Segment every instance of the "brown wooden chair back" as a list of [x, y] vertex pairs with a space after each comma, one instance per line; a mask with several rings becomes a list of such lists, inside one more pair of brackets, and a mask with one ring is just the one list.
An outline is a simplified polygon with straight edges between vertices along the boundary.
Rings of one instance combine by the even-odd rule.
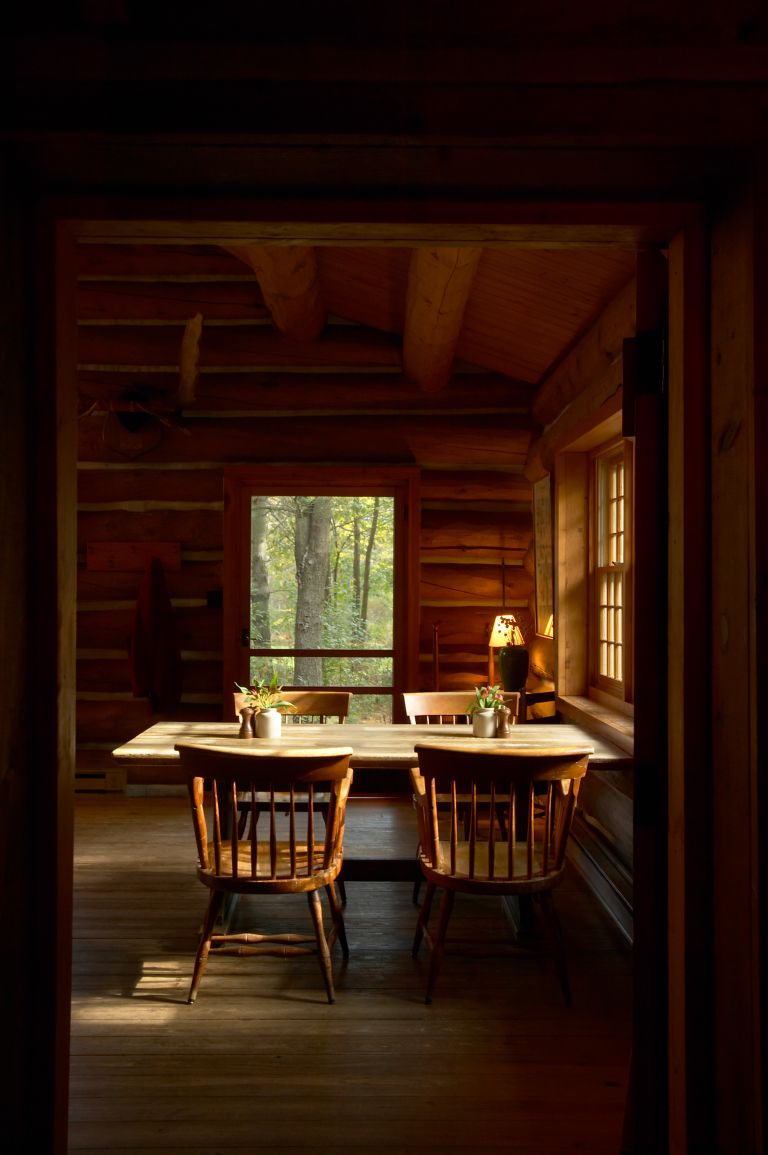
[[[329, 951], [338, 938], [347, 957], [346, 934], [334, 883], [342, 867], [345, 812], [352, 779], [350, 747], [307, 750], [260, 748], [253, 744], [243, 753], [182, 741], [176, 745], [187, 780], [198, 859], [197, 878], [210, 889], [209, 905], [202, 930], [188, 1002], [194, 1002], [210, 953], [255, 954], [318, 953], [329, 1002], [335, 1001]], [[221, 914], [226, 894], [290, 894], [307, 893], [314, 929], [313, 935], [288, 934], [214, 933], [214, 928]], [[326, 890], [334, 930], [326, 938], [318, 890]], [[317, 812], [317, 798], [322, 795], [323, 818]], [[267, 822], [257, 822], [266, 813]]]
[[403, 701], [406, 714], [410, 723], [416, 724], [468, 723], [470, 719], [470, 710], [473, 698], [472, 691], [436, 691], [432, 692], [403, 692]]
[[[405, 711], [411, 724], [427, 724], [462, 723], [471, 721], [470, 711], [474, 700], [473, 691], [403, 692], [403, 699]], [[504, 700], [510, 711], [510, 723], [515, 723], [518, 719], [520, 700], [519, 692], [504, 693]]]
[[[455, 892], [535, 897], [548, 923], [565, 999], [570, 1001], [564, 953], [558, 945], [560, 938], [550, 894], [563, 878], [567, 840], [570, 832], [581, 780], [587, 771], [589, 752], [578, 748], [505, 748], [498, 742], [487, 750], [427, 743], [415, 745], [419, 762], [412, 774], [420, 837], [419, 865], [427, 885], [414, 939], [414, 955], [424, 936], [433, 949], [426, 1001], [430, 1001], [441, 958]], [[445, 891], [437, 938], [430, 935], [427, 924], [436, 887]]]
[[282, 697], [293, 705], [294, 710], [285, 712], [285, 722], [305, 723], [334, 721], [343, 725], [347, 719], [353, 692], [317, 690], [291, 690], [283, 692]]
[[[346, 722], [349, 712], [352, 692], [325, 690], [281, 690], [281, 698], [293, 705], [293, 711], [283, 710], [285, 721], [304, 723], [334, 721], [338, 723]], [[238, 716], [247, 695], [236, 691], [233, 695], [235, 712]]]

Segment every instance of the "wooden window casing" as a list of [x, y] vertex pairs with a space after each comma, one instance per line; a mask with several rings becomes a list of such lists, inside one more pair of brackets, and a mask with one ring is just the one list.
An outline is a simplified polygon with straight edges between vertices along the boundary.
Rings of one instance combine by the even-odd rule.
[[395, 575], [393, 605], [393, 679], [392, 683], [393, 721], [406, 721], [401, 705], [403, 692], [415, 686], [418, 668], [419, 512], [419, 471], [407, 466], [371, 466], [349, 467], [297, 463], [290, 465], [245, 465], [226, 468], [224, 480], [224, 538], [223, 689], [225, 706], [231, 700], [235, 682], [244, 683], [248, 678], [249, 645], [243, 642], [248, 623], [247, 608], [250, 603], [249, 567], [250, 519], [250, 497], [259, 494], [352, 495], [357, 494], [391, 496], [395, 504]]
[[[556, 681], [558, 698], [578, 701], [584, 709], [589, 701], [627, 715], [633, 715], [632, 592], [632, 485], [631, 478], [632, 442], [622, 440], [620, 401], [615, 399], [613, 411], [599, 413], [593, 422], [556, 455], [554, 473], [554, 503]], [[616, 679], [599, 673], [599, 654], [597, 560], [595, 527], [596, 507], [595, 463], [599, 453], [611, 453], [623, 455], [624, 503], [621, 638], [622, 679]], [[619, 572], [614, 567], [611, 581], [615, 582]], [[609, 533], [607, 539], [617, 543], [619, 539]], [[612, 645], [609, 650], [615, 655], [618, 649]]]
[[619, 441], [593, 451], [591, 456], [589, 518], [590, 562], [589, 636], [590, 664], [590, 686], [624, 701], [631, 701], [632, 665], [631, 657], [632, 615], [631, 590], [632, 525], [631, 518], [632, 486], [632, 456], [630, 442]]

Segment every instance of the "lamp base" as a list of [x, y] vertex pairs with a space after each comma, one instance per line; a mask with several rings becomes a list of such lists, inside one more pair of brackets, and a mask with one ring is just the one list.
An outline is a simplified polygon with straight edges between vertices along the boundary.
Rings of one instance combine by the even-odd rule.
[[529, 671], [529, 652], [525, 646], [504, 646], [499, 651], [499, 667], [503, 689], [507, 692], [523, 691]]

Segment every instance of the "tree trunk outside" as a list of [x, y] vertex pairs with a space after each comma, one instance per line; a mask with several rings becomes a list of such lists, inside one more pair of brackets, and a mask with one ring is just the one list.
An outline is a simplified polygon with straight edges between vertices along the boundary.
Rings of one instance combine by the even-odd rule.
[[[331, 497], [296, 497], [295, 502], [295, 555], [297, 586], [295, 645], [297, 649], [319, 648], [322, 644], [323, 618], [329, 563], [329, 543], [331, 519]], [[323, 685], [322, 659], [318, 657], [296, 657], [294, 669], [294, 685]]]
[[250, 641], [252, 646], [268, 647], [271, 641], [269, 576], [266, 561], [267, 499], [263, 497], [254, 497], [251, 504], [251, 529], [250, 616]]

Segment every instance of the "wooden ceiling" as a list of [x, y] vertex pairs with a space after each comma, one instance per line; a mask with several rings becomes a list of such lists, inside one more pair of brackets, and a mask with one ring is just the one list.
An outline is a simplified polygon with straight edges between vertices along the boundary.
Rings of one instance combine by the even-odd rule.
[[208, 401], [242, 403], [249, 384], [264, 384], [265, 375], [300, 375], [330, 406], [335, 389], [353, 385], [364, 405], [368, 390], [374, 407], [382, 385], [399, 383], [410, 404], [440, 404], [463, 390], [480, 407], [493, 403], [529, 411], [536, 390], [634, 274], [635, 251], [611, 245], [563, 248], [373, 245], [118, 243], [85, 243], [78, 247], [79, 386], [83, 405], [144, 387], [158, 404], [191, 406]]

